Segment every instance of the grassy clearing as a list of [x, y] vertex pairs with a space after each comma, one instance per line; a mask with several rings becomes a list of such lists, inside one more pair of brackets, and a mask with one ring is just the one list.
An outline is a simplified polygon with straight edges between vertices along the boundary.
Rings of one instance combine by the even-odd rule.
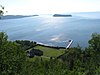
[[43, 60], [49, 60], [50, 58], [51, 57], [46, 58], [48, 57], [40, 56], [36, 56], [32, 58], [27, 57], [27, 61], [32, 62], [36, 60], [36, 59]]
[[65, 49], [59, 49], [51, 48], [40, 46], [36, 46], [35, 49], [39, 49], [39, 50], [43, 51], [43, 56], [47, 56], [45, 57], [42, 58], [51, 57], [57, 57], [61, 55], [65, 52]]
[[[52, 57], [55, 58], [61, 55], [65, 52], [66, 49], [58, 49], [52, 48], [41, 46], [36, 46], [33, 48], [41, 50], [42, 52], [43, 50], [43, 56], [34, 56], [33, 58], [29, 58], [28, 56], [27, 60], [31, 62], [35, 61], [37, 59], [42, 60], [40, 59], [45, 60], [49, 60], [51, 56]], [[31, 50], [30, 48], [29, 50]]]

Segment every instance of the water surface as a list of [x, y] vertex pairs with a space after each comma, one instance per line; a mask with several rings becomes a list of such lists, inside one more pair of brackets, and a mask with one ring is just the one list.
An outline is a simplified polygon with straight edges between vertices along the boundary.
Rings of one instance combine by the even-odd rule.
[[3, 31], [7, 33], [9, 37], [9, 40], [30, 40], [39, 42], [50, 45], [59, 46], [65, 47], [67, 43], [66, 42], [71, 39], [74, 40], [74, 41], [72, 45], [73, 46], [77, 46], [77, 44], [80, 44], [80, 46], [85, 47], [88, 45], [88, 41], [91, 37], [91, 34], [95, 32], [99, 33], [100, 31], [100, 19], [98, 18], [89, 18], [76, 16], [70, 17], [60, 17], [44, 16], [40, 16], [38, 17], [30, 17], [15, 19], [10, 19], [0, 20], [0, 31]]

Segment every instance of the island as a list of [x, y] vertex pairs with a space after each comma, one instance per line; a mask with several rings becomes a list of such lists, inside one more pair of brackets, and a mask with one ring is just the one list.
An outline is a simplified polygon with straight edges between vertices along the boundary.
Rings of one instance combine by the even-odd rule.
[[60, 14], [54, 14], [53, 17], [72, 17], [72, 15]]

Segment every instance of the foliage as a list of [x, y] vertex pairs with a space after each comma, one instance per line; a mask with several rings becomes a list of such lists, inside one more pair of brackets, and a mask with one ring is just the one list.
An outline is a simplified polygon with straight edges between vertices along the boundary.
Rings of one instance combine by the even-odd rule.
[[[48, 48], [40, 46], [35, 46], [35, 49], [37, 49], [45, 51], [47, 50], [46, 54], [47, 53], [49, 53], [49, 55], [57, 57], [54, 59], [44, 60], [41, 56], [33, 60], [35, 61], [28, 61], [32, 59], [33, 58], [28, 58], [30, 59], [26, 60], [27, 58], [25, 54], [25, 50], [22, 49], [26, 49], [22, 47], [25, 46], [27, 46], [28, 43], [23, 45], [18, 44], [18, 43], [7, 40], [8, 36], [3, 32], [0, 32], [0, 75], [100, 75], [100, 34], [95, 33], [91, 35], [93, 36], [92, 37], [89, 41], [89, 47], [85, 48], [84, 50], [80, 47], [79, 46], [74, 48], [66, 49], [66, 51], [64, 51], [59, 57], [57, 53], [58, 52], [58, 54], [60, 49], [56, 50], [57, 52], [55, 52], [54, 52], [55, 55], [52, 55], [53, 54], [52, 51], [55, 51], [55, 49], [51, 48]], [[58, 56], [54, 56], [56, 55], [57, 55]], [[50, 52], [51, 51], [51, 54]]]
[[20, 72], [23, 68], [23, 64], [25, 60], [26, 54], [25, 56], [25, 52], [21, 49], [21, 47], [14, 42], [9, 41], [6, 39], [8, 39], [6, 34], [2, 32], [0, 32], [0, 72], [1, 74], [0, 75], [13, 75], [20, 74]]
[[100, 52], [100, 34], [94, 33], [92, 34], [92, 38], [93, 39], [89, 40], [89, 44], [92, 49], [96, 51]]
[[1, 4], [0, 7], [0, 20], [2, 15], [3, 17], [4, 12], [4, 8]]
[[20, 46], [21, 44], [21, 47], [25, 50], [27, 50], [34, 47], [35, 45], [36, 47], [36, 42], [31, 41], [27, 40], [16, 40], [15, 42], [19, 44]]

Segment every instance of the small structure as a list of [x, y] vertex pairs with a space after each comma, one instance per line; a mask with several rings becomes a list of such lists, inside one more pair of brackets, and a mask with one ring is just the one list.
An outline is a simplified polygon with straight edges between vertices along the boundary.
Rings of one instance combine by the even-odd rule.
[[66, 46], [66, 50], [67, 48], [68, 50], [73, 42], [73, 40], [69, 40], [69, 44]]
[[42, 56], [43, 55], [43, 51], [37, 49], [33, 49], [29, 51], [27, 51], [27, 56], [31, 58], [35, 56]]
[[27, 51], [27, 56], [31, 58], [34, 57], [34, 53], [30, 51]]

